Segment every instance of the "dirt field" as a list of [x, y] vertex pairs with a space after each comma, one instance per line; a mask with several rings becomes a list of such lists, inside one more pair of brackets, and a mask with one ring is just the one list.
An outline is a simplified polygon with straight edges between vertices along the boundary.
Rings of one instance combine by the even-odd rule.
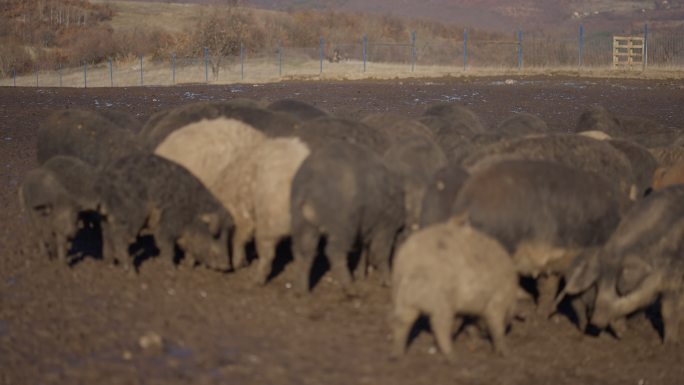
[[[684, 346], [662, 346], [657, 330], [643, 315], [634, 317], [622, 341], [607, 334], [582, 336], [568, 318], [515, 321], [507, 337], [513, 354], [503, 359], [494, 355], [487, 339], [459, 334], [454, 342], [457, 364], [449, 365], [435, 352], [433, 338], [426, 330], [417, 335], [403, 361], [389, 362], [389, 291], [371, 279], [358, 283], [363, 294], [354, 300], [343, 297], [335, 282], [324, 276], [307, 299], [296, 298], [287, 287], [293, 271], [286, 269], [264, 288], [252, 287], [249, 269], [226, 275], [203, 269], [168, 271], [160, 261], [146, 261], [137, 277], [89, 258], [70, 268], [38, 255], [28, 223], [18, 208], [17, 189], [27, 171], [36, 166], [35, 149], [37, 126], [51, 111], [64, 108], [113, 109], [129, 112], [144, 120], [156, 111], [200, 100], [225, 100], [237, 97], [276, 99], [288, 97], [310, 102], [331, 112], [356, 117], [375, 111], [391, 111], [407, 116], [418, 116], [430, 102], [448, 101], [466, 104], [480, 115], [485, 124], [496, 124], [514, 110], [539, 114], [551, 126], [571, 130], [583, 108], [598, 103], [618, 113], [638, 114], [684, 130], [684, 81], [590, 80], [567, 78], [526, 78], [507, 85], [503, 78], [342, 82], [291, 82], [253, 86], [179, 86], [168, 88], [60, 89], [0, 88], [0, 384], [443, 384], [684, 384]], [[161, 336], [162, 346], [141, 347]]]

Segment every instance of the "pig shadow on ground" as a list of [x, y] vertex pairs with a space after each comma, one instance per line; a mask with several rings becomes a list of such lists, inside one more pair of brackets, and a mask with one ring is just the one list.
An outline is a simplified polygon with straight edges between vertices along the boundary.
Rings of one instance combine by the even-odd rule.
[[[485, 338], [489, 338], [488, 333], [484, 331], [482, 327], [480, 327], [478, 317], [463, 315], [458, 315], [458, 318], [462, 319], [462, 322], [454, 323], [454, 328], [451, 334], [451, 340], [454, 341], [457, 339], [464, 333], [467, 339], [469, 336], [481, 334]], [[427, 315], [421, 314], [412, 327], [407, 339], [406, 346], [411, 346], [414, 340], [422, 333], [434, 334], [432, 328], [429, 317]], [[510, 332], [512, 325], [507, 325], [506, 330], [506, 334]]]
[[[661, 301], [659, 298], [655, 303], [648, 307], [643, 311], [645, 317], [657, 332], [662, 341], [665, 337], [665, 325], [662, 317], [661, 316]], [[639, 316], [639, 313], [636, 313], [636, 316]]]
[[[78, 232], [75, 238], [72, 242], [68, 254], [70, 258], [68, 262], [68, 267], [73, 267], [89, 258], [97, 260], [102, 260], [102, 232], [98, 215], [93, 213], [86, 212], [81, 214], [83, 226]], [[152, 235], [142, 235], [137, 238], [135, 242], [129, 246], [128, 251], [132, 257], [133, 267], [138, 272], [140, 268], [145, 261], [156, 258], [159, 254], [159, 250]], [[176, 246], [174, 250], [173, 265], [179, 265], [184, 260], [184, 252]]]
[[[331, 268], [330, 264], [328, 259], [325, 254], [325, 249], [327, 241], [327, 236], [322, 236], [319, 240], [317, 251], [309, 277], [309, 285], [308, 289], [312, 290]], [[273, 270], [269, 278], [269, 280], [277, 275], [280, 271], [284, 269], [285, 265], [294, 260], [292, 255], [291, 240], [289, 239], [281, 242], [278, 247], [278, 253], [273, 265]], [[358, 239], [353, 248], [349, 253], [347, 257], [347, 267], [352, 273], [354, 280], [364, 279], [362, 265], [361, 267], [362, 259], [362, 244]], [[284, 248], [285, 252], [281, 252]]]
[[[659, 298], [656, 302], [641, 311], [638, 311], [627, 316], [627, 320], [632, 321], [642, 317], [656, 330], [661, 339], [664, 338], [664, 323], [661, 314], [661, 302]], [[579, 327], [579, 318], [572, 306], [570, 297], [565, 297], [558, 305], [555, 313], [567, 317], [574, 325]], [[579, 330], [584, 334], [593, 337], [598, 337], [603, 331], [589, 322], [584, 330]], [[610, 326], [606, 330], [610, 335], [617, 339], [621, 338], [619, 334]], [[521, 286], [526, 290], [532, 292], [528, 289], [535, 287], [528, 287], [523, 283], [526, 278], [521, 278]], [[533, 285], [534, 281], [530, 279]]]
[[[133, 259], [133, 267], [135, 271], [139, 271], [140, 267], [144, 262], [157, 256], [160, 251], [157, 246], [152, 235], [143, 235], [137, 237], [136, 242], [130, 245], [128, 249], [129, 255], [131, 255]], [[173, 264], [176, 265], [182, 260], [182, 253], [177, 246], [174, 246]]]
[[[267, 282], [275, 277], [285, 270], [286, 266], [293, 261], [293, 255], [291, 249], [291, 238], [287, 237], [279, 242], [276, 247], [275, 257], [272, 263], [271, 271], [267, 278]], [[255, 242], [251, 242], [252, 246]], [[327, 270], [327, 265], [324, 269]]]
[[[283, 272], [287, 266], [294, 261], [291, 244], [291, 238], [289, 237], [280, 241], [277, 246], [276, 252], [276, 256], [273, 262], [271, 272], [266, 281], [270, 281]], [[325, 236], [319, 242], [318, 249], [314, 264], [310, 274], [310, 287], [313, 288], [320, 281], [330, 268], [330, 266], [324, 252], [326, 243]], [[356, 250], [351, 252], [348, 258], [348, 268], [352, 271], [356, 270], [361, 262], [361, 245], [359, 244]], [[246, 252], [250, 265], [256, 257], [254, 242], [250, 242], [246, 247]]]
[[102, 236], [99, 217], [96, 213], [90, 212], [81, 212], [79, 215], [79, 222], [83, 224], [76, 234], [75, 238], [71, 242], [70, 248], [67, 253], [68, 259], [67, 263], [69, 267], [73, 267], [88, 257], [97, 260], [102, 260]]

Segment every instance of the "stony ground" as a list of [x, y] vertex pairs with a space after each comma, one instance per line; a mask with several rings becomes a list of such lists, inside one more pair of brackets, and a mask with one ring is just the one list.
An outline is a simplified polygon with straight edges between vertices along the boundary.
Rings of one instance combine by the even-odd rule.
[[17, 189], [27, 171], [36, 166], [35, 149], [37, 126], [50, 112], [61, 108], [114, 109], [132, 113], [142, 121], [156, 111], [200, 100], [225, 100], [237, 97], [265, 99], [296, 98], [351, 118], [378, 111], [391, 111], [407, 116], [418, 116], [429, 103], [448, 101], [466, 104], [481, 116], [485, 124], [495, 124], [517, 110], [535, 113], [560, 130], [572, 130], [581, 110], [598, 103], [618, 113], [638, 114], [673, 127], [684, 128], [684, 81], [590, 80], [551, 77], [517, 79], [512, 85], [499, 78], [340, 82], [291, 82], [263, 85], [219, 86], [186, 85], [167, 88], [114, 88], [76, 89], [0, 88], [0, 384], [447, 384], [680, 384], [684, 382], [684, 346], [662, 346], [657, 329], [643, 315], [630, 319], [630, 331], [619, 341], [609, 335], [581, 335], [566, 316], [549, 321], [530, 318], [514, 322], [508, 335], [512, 355], [503, 358], [493, 355], [489, 342], [477, 336], [458, 335], [455, 340], [457, 364], [447, 365], [435, 351], [432, 335], [425, 327], [411, 344], [407, 356], [399, 362], [389, 362], [388, 291], [372, 279], [359, 283], [361, 297], [350, 299], [342, 296], [335, 282], [324, 276], [308, 298], [296, 298], [288, 288], [292, 272], [287, 268], [264, 288], [252, 287], [249, 269], [228, 275], [202, 269], [170, 271], [157, 261], [146, 261], [137, 277], [89, 258], [71, 268], [38, 256], [29, 224], [18, 208]]

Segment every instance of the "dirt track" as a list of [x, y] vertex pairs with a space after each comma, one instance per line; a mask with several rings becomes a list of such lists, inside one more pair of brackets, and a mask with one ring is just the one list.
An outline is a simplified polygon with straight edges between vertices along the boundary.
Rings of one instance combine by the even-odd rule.
[[[497, 78], [449, 80], [445, 79], [330, 83], [294, 82], [252, 86], [179, 86], [168, 88], [60, 89], [0, 88], [0, 384], [358, 384], [684, 384], [684, 346], [662, 346], [656, 329], [642, 315], [630, 320], [630, 330], [621, 342], [606, 334], [581, 336], [569, 319], [515, 321], [508, 336], [512, 354], [505, 358], [495, 357], [487, 340], [459, 334], [454, 343], [458, 364], [448, 365], [434, 352], [432, 335], [423, 331], [413, 342], [406, 357], [400, 362], [389, 362], [389, 331], [386, 321], [390, 292], [372, 280], [359, 283], [363, 295], [356, 300], [342, 297], [336, 283], [324, 276], [309, 298], [297, 299], [286, 289], [292, 272], [288, 268], [264, 288], [252, 288], [249, 269], [229, 275], [200, 269], [168, 272], [161, 262], [146, 261], [137, 277], [90, 259], [69, 268], [37, 254], [26, 219], [21, 215], [17, 200], [17, 189], [27, 171], [36, 166], [35, 145], [37, 126], [51, 111], [64, 108], [113, 109], [134, 113], [142, 121], [156, 111], [199, 100], [220, 100], [238, 97], [274, 99], [289, 97], [312, 103], [331, 112], [356, 117], [375, 111], [391, 111], [407, 116], [418, 116], [428, 104], [440, 101], [462, 102], [478, 112], [485, 124], [496, 124], [514, 110], [538, 114], [551, 126], [571, 131], [582, 109], [598, 103], [618, 113], [637, 114], [684, 130], [684, 81], [593, 80], [546, 78], [519, 79], [514, 85]], [[143, 336], [161, 336], [164, 347], [143, 349], [139, 342]]]

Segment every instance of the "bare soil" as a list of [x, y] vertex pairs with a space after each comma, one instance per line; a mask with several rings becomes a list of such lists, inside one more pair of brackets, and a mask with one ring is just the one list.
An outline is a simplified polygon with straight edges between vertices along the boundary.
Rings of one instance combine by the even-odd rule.
[[616, 112], [647, 117], [671, 127], [684, 128], [684, 82], [540, 77], [516, 79], [516, 84], [505, 84], [503, 78], [453, 79], [339, 82], [289, 82], [261, 85], [220, 86], [184, 85], [169, 87], [70, 89], [46, 88], [0, 88], [0, 384], [455, 384], [684, 384], [684, 346], [662, 346], [658, 326], [640, 314], [629, 320], [630, 329], [620, 341], [607, 333], [582, 335], [567, 316], [549, 320], [530, 317], [514, 322], [507, 337], [513, 354], [504, 358], [493, 355], [488, 339], [459, 333], [454, 342], [458, 362], [448, 365], [434, 349], [434, 340], [426, 325], [419, 329], [404, 358], [396, 363], [388, 360], [390, 344], [387, 317], [390, 306], [390, 292], [373, 279], [358, 282], [360, 297], [348, 299], [327, 275], [319, 281], [308, 298], [297, 298], [288, 287], [293, 274], [289, 265], [265, 287], [253, 287], [249, 269], [232, 273], [221, 273], [200, 268], [171, 271], [154, 259], [145, 262], [137, 276], [88, 258], [70, 267], [38, 255], [32, 232], [18, 205], [17, 189], [27, 171], [37, 166], [35, 148], [37, 125], [52, 111], [65, 108], [112, 109], [128, 112], [143, 121], [156, 111], [200, 100], [225, 100], [237, 97], [265, 99], [296, 98], [345, 116], [360, 117], [370, 112], [389, 111], [406, 116], [418, 116], [428, 104], [443, 101], [463, 103], [478, 112], [485, 124], [494, 125], [516, 110], [537, 114], [559, 130], [572, 130], [582, 110], [598, 103]]

